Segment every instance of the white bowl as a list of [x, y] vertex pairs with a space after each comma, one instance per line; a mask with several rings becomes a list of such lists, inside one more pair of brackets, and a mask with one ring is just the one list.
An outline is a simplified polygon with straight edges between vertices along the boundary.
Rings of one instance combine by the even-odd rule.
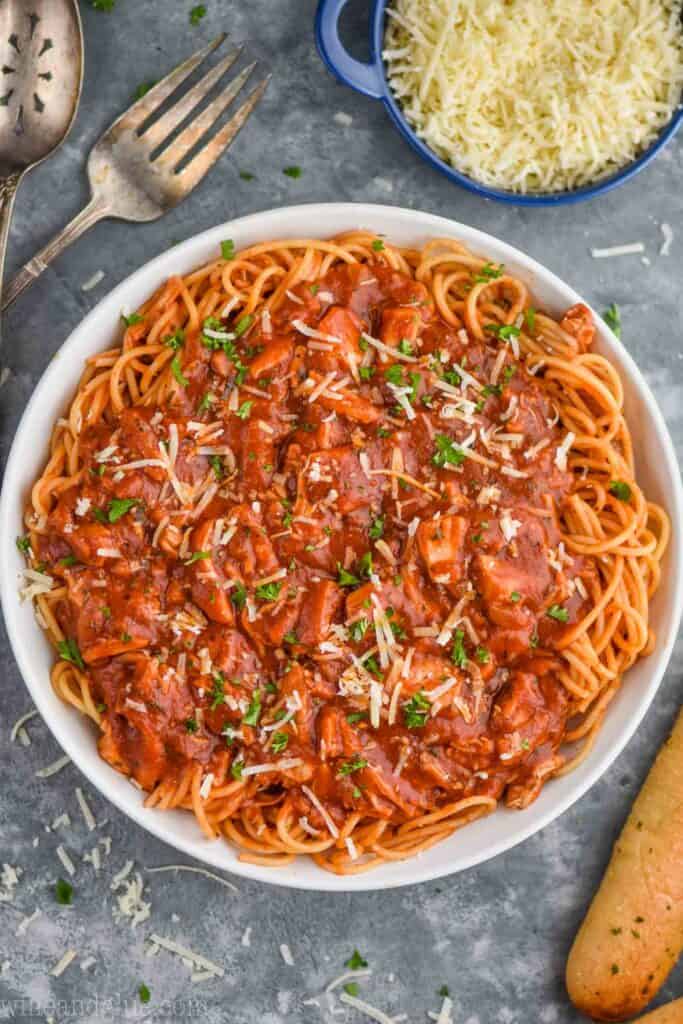
[[419, 245], [435, 236], [454, 236], [491, 261], [505, 263], [509, 271], [527, 281], [538, 307], [560, 314], [581, 298], [556, 276], [514, 248], [482, 232], [444, 218], [398, 208], [361, 204], [323, 204], [294, 207], [254, 214], [204, 232], [157, 257], [122, 283], [85, 318], [51, 361], [23, 414], [8, 460], [0, 504], [0, 592], [8, 633], [19, 666], [36, 705], [62, 747], [87, 777], [111, 801], [144, 828], [176, 848], [219, 869], [266, 882], [311, 890], [354, 891], [390, 888], [441, 877], [482, 862], [510, 848], [545, 826], [580, 798], [618, 756], [638, 726], [657, 690], [671, 653], [683, 602], [683, 494], [672, 443], [655, 399], [630, 356], [598, 316], [596, 349], [608, 356], [620, 372], [625, 387], [627, 419], [634, 434], [639, 480], [649, 496], [666, 507], [675, 528], [666, 558], [661, 586], [652, 603], [652, 620], [658, 639], [655, 651], [631, 669], [609, 711], [590, 756], [571, 774], [548, 782], [536, 802], [524, 811], [497, 810], [493, 815], [470, 824], [443, 843], [413, 859], [384, 865], [366, 874], [336, 877], [304, 859], [284, 868], [270, 868], [239, 862], [235, 849], [223, 840], [207, 842], [190, 812], [145, 810], [142, 794], [98, 756], [92, 723], [57, 698], [48, 680], [54, 653], [35, 621], [31, 605], [18, 600], [17, 578], [23, 564], [14, 539], [23, 532], [22, 513], [30, 487], [44, 466], [52, 424], [66, 410], [87, 357], [119, 342], [121, 311], [135, 309], [171, 274], [186, 273], [214, 257], [222, 239], [233, 238], [237, 249], [269, 238], [327, 236], [355, 228], [368, 228], [398, 244]]

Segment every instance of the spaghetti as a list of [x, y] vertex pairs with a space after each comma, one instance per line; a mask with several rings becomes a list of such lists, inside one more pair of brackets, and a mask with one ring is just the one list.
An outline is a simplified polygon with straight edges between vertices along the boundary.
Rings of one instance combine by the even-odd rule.
[[51, 676], [56, 693], [98, 724], [100, 755], [147, 792], [148, 807], [192, 809], [206, 835], [236, 842], [244, 859], [278, 866], [306, 853], [334, 873], [358, 872], [423, 851], [505, 800], [510, 807], [527, 807], [547, 779], [570, 769], [586, 754], [626, 670], [655, 644], [647, 616], [670, 530], [666, 513], [646, 498], [635, 481], [631, 438], [622, 413], [622, 381], [607, 360], [591, 351], [594, 328], [588, 308], [576, 305], [558, 321], [532, 308], [525, 284], [452, 240], [436, 239], [420, 249], [399, 249], [362, 231], [326, 240], [268, 241], [238, 252], [226, 241], [222, 257], [183, 278], [174, 276], [126, 322], [122, 345], [89, 358], [69, 412], [54, 428], [48, 464], [33, 488], [21, 545], [29, 560], [26, 591], [59, 654]]

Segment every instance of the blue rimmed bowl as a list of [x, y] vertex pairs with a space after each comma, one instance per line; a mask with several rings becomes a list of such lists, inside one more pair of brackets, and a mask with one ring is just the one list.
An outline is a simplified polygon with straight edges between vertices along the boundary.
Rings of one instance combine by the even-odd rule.
[[389, 85], [382, 56], [386, 9], [390, 0], [374, 0], [369, 21], [370, 61], [366, 63], [355, 59], [346, 50], [339, 37], [338, 24], [341, 13], [349, 0], [320, 0], [316, 17], [316, 40], [319, 52], [328, 69], [343, 83], [371, 98], [381, 100], [396, 127], [422, 159], [457, 184], [484, 198], [524, 206], [557, 206], [576, 202], [603, 194], [629, 180], [648, 164], [673, 136], [683, 120], [683, 105], [678, 106], [668, 124], [663, 127], [659, 135], [639, 157], [616, 172], [592, 184], [568, 191], [549, 193], [517, 193], [489, 187], [462, 173], [441, 158], [421, 140], [406, 118]]

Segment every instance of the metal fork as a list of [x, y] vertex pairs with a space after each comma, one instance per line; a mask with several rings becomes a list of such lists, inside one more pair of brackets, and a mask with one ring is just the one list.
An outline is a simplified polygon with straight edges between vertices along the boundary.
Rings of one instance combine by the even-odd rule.
[[227, 107], [236, 99], [256, 65], [256, 61], [245, 68], [197, 115], [190, 120], [174, 138], [175, 134], [240, 56], [241, 47], [233, 48], [190, 89], [156, 119], [151, 120], [164, 103], [205, 59], [225, 41], [226, 33], [221, 35], [173, 70], [114, 122], [93, 147], [87, 165], [91, 194], [90, 202], [71, 222], [22, 268], [5, 289], [2, 298], [2, 309], [6, 308], [45, 271], [52, 261], [84, 232], [102, 219], [111, 217], [134, 222], [152, 222], [177, 205], [195, 188], [233, 140], [263, 96], [270, 79], [269, 75], [262, 79], [227, 123], [197, 149]]

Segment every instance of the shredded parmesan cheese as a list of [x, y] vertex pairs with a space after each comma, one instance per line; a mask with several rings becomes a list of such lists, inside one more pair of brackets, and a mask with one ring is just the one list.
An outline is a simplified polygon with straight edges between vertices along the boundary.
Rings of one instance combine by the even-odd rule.
[[598, 180], [627, 165], [652, 142], [679, 105], [683, 81], [683, 37], [680, 20], [681, 0], [590, 0], [528, 0], [514, 5], [514, 15], [506, 0], [458, 0], [395, 0], [388, 6], [384, 53], [390, 86], [419, 137], [440, 156], [480, 183], [521, 193], [571, 190]]

